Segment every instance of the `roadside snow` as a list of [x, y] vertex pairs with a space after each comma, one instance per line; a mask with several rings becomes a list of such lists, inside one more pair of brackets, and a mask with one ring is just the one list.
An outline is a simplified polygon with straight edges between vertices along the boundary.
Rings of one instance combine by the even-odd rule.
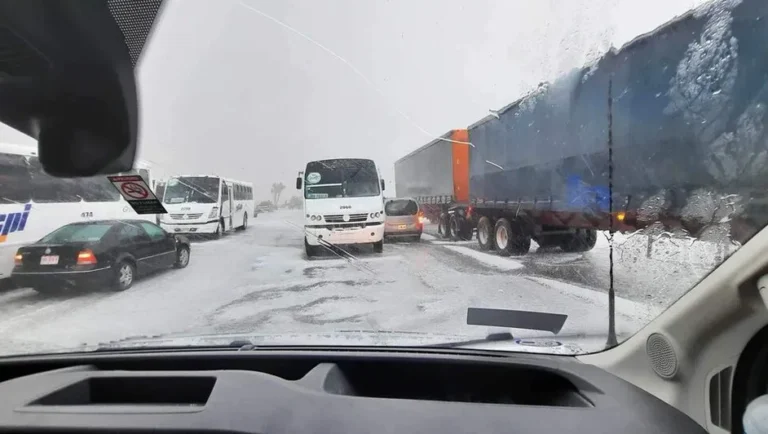
[[466, 247], [460, 246], [444, 245], [443, 247], [457, 253], [468, 256], [488, 266], [503, 270], [513, 270], [525, 267], [521, 263], [511, 259], [502, 257], [484, 252], [480, 252]]

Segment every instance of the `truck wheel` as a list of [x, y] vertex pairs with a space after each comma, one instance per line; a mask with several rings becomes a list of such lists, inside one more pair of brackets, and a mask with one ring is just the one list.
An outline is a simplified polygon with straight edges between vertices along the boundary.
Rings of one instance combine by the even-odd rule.
[[551, 235], [544, 235], [546, 236], [541, 236], [536, 240], [540, 248], [546, 249], [547, 248], [557, 247], [561, 244], [559, 236]]
[[468, 241], [472, 239], [473, 233], [473, 229], [470, 221], [463, 219], [462, 220], [463, 226], [462, 224], [460, 235], [461, 233], [461, 239], [466, 240]]
[[306, 237], [305, 238], [305, 250], [307, 257], [311, 258], [312, 257], [317, 255], [317, 246], [313, 246], [309, 244]]
[[449, 227], [450, 229], [449, 234], [451, 241], [460, 241], [462, 238], [461, 234], [462, 234], [461, 226], [462, 226], [461, 218], [455, 214], [450, 216], [449, 223]]
[[568, 252], [585, 252], [590, 250], [595, 246], [597, 238], [597, 231], [594, 229], [577, 229], [574, 234], [564, 238], [560, 246], [563, 251]]
[[488, 217], [481, 217], [478, 222], [477, 231], [477, 238], [480, 249], [486, 251], [495, 249], [494, 236], [494, 228], [491, 221]]
[[495, 242], [500, 256], [523, 255], [530, 249], [531, 238], [530, 235], [524, 233], [517, 225], [513, 226], [507, 218], [500, 218], [495, 225]]
[[441, 214], [438, 221], [438, 234], [441, 238], [446, 239], [451, 238], [451, 232], [449, 222], [450, 217], [446, 214]]

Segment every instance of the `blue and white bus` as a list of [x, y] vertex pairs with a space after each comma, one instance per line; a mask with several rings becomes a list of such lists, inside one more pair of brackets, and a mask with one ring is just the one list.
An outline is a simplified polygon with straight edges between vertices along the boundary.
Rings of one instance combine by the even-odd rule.
[[[82, 221], [105, 219], [144, 219], [155, 222], [156, 215], [137, 215], [104, 175], [85, 178], [56, 178], [44, 173], [37, 156], [37, 150], [35, 146], [0, 143], [0, 279], [9, 278], [14, 264], [13, 257], [19, 247], [35, 242], [48, 233], [66, 224]], [[149, 163], [137, 162], [135, 173], [140, 174], [150, 186], [152, 181]]]

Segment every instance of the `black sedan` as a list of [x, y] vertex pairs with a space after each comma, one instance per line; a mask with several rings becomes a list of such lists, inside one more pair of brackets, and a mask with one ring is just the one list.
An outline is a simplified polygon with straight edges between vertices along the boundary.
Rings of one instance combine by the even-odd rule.
[[42, 238], [34, 244], [20, 248], [15, 256], [15, 265], [11, 276], [17, 287], [31, 287], [41, 293], [52, 293], [68, 287], [87, 286], [122, 291], [130, 288], [137, 277], [156, 270], [172, 267], [183, 268], [188, 265], [190, 258], [190, 245], [187, 238], [169, 233], [153, 223], [143, 220], [100, 220], [65, 225]]

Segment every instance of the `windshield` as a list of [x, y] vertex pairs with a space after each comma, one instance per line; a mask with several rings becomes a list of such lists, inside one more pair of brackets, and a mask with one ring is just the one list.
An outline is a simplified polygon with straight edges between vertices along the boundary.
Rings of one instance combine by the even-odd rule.
[[366, 160], [343, 159], [345, 160], [328, 160], [308, 163], [305, 172], [305, 198], [313, 199], [378, 196], [380, 192], [379, 178], [374, 161]]
[[45, 236], [38, 242], [48, 244], [53, 244], [75, 242], [92, 242], [99, 241], [102, 237], [112, 226], [105, 224], [71, 224], [63, 227]]
[[390, 200], [385, 205], [385, 214], [389, 216], [404, 216], [413, 215], [417, 214], [418, 210], [418, 205], [415, 201], [411, 200]]
[[217, 203], [219, 195], [220, 178], [198, 177], [178, 177], [168, 181], [163, 192], [163, 201], [167, 204], [196, 203]]
[[[531, 1], [387, 0], [371, 1], [242, 0], [231, 2], [168, 1], [155, 21], [143, 49], [131, 49], [139, 104], [140, 119], [134, 168], [142, 180], [111, 182], [106, 175], [62, 179], [43, 172], [36, 140], [13, 126], [35, 135], [47, 124], [5, 118], [11, 111], [0, 109], [0, 289], [0, 320], [0, 356], [51, 351], [85, 351], [106, 343], [115, 346], [250, 342], [256, 345], [340, 345], [420, 346], [485, 339], [489, 334], [509, 333], [513, 338], [480, 348], [502, 351], [584, 355], [619, 345], [662, 314], [752, 239], [768, 222], [768, 3], [764, 0], [587, 0]], [[102, 221], [140, 221], [133, 229], [114, 229], [115, 238], [134, 260], [141, 278], [122, 283], [113, 274], [86, 284], [54, 272], [54, 263], [17, 263], [17, 251], [35, 243], [96, 240], [101, 226], [68, 226]], [[13, 273], [40, 273], [41, 283], [15, 287]], [[128, 16], [151, 14], [130, 2], [123, 2]], [[190, 251], [180, 251], [167, 234], [189, 242]], [[95, 25], [87, 35], [97, 38], [103, 26]], [[91, 165], [75, 152], [65, 157]], [[49, 102], [31, 104], [43, 114]]]

